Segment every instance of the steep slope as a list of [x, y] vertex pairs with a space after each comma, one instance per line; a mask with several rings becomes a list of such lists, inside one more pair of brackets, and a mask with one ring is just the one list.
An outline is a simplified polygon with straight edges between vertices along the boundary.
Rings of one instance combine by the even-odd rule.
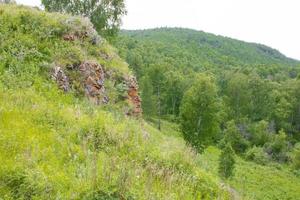
[[199, 168], [195, 160], [196, 154], [179, 138], [162, 134], [139, 118], [127, 117], [130, 115], [139, 116], [141, 112], [137, 84], [126, 63], [120, 59], [113, 48], [95, 32], [88, 20], [55, 13], [51, 14], [28, 7], [0, 4], [0, 173], [0, 199], [145, 199], [229, 199], [228, 193], [221, 188], [217, 178]]

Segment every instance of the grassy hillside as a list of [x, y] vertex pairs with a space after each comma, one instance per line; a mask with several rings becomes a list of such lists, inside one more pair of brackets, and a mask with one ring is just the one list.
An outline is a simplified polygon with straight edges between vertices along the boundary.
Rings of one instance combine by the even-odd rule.
[[[196, 155], [180, 137], [174, 137], [168, 132], [163, 134], [142, 120], [126, 116], [124, 111], [130, 106], [124, 97], [124, 91], [121, 87], [125, 77], [131, 74], [126, 63], [120, 59], [113, 48], [95, 32], [88, 20], [55, 13], [51, 14], [28, 7], [0, 4], [0, 168], [0, 199], [106, 199], [230, 199], [228, 192], [222, 189], [217, 178], [199, 167], [195, 159]], [[105, 72], [105, 94], [110, 101], [105, 105], [94, 105], [86, 96], [85, 86], [77, 67], [91, 60], [97, 67], [102, 66]], [[53, 68], [58, 70], [60, 79], [52, 80]]]

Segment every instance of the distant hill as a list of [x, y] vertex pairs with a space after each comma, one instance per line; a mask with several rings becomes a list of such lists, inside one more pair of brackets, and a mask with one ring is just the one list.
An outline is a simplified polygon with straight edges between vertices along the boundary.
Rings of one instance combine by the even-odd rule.
[[141, 47], [146, 49], [145, 51], [137, 50], [144, 57], [144, 53], [155, 55], [157, 53], [158, 57], [153, 59], [170, 58], [177, 62], [170, 62], [178, 67], [188, 66], [194, 69], [199, 70], [210, 68], [222, 67], [226, 68], [230, 67], [271, 65], [280, 66], [291, 66], [300, 65], [299, 61], [287, 57], [277, 50], [261, 44], [249, 43], [238, 40], [199, 31], [189, 29], [177, 28], [156, 28], [158, 29], [140, 30], [123, 30], [121, 33], [122, 40], [118, 42], [117, 46], [121, 46], [125, 44], [132, 50], [140, 49]]

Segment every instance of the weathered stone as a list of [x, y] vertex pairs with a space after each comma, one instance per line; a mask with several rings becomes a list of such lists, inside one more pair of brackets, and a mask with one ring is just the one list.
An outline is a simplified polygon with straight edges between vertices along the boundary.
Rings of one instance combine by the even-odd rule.
[[56, 81], [59, 87], [66, 92], [70, 90], [70, 85], [68, 77], [67, 77], [61, 67], [56, 66], [56, 67], [53, 68], [52, 77], [52, 79]]
[[76, 36], [71, 34], [67, 34], [63, 36], [63, 39], [66, 41], [74, 41], [76, 38]]
[[[67, 71], [74, 70], [79, 71], [79, 76], [78, 78], [80, 85], [88, 99], [93, 103], [97, 105], [109, 103], [109, 99], [106, 94], [105, 85], [104, 87], [105, 78], [108, 78], [112, 80], [115, 79], [116, 82], [119, 82], [121, 87], [119, 89], [122, 94], [123, 91], [123, 100], [127, 100], [129, 105], [126, 115], [138, 117], [142, 115], [141, 99], [138, 92], [138, 86], [136, 78], [133, 76], [120, 77], [116, 76], [115, 78], [115, 73], [112, 71], [105, 73], [101, 65], [96, 62], [90, 61], [86, 61], [81, 64], [75, 68], [70, 68], [66, 69]], [[66, 75], [61, 67], [56, 67], [53, 68], [52, 78], [58, 83], [59, 87], [65, 91], [69, 91], [72, 83]], [[77, 81], [73, 79], [74, 83]]]
[[107, 104], [109, 100], [105, 93], [104, 80], [105, 82], [105, 74], [103, 69], [101, 65], [95, 62], [86, 61], [79, 66], [79, 69], [83, 79], [83, 83], [85, 91], [86, 96], [93, 102], [98, 105], [99, 104]]
[[130, 104], [131, 104], [133, 108], [127, 113], [127, 115], [134, 116], [138, 117], [138, 116], [142, 115], [141, 99], [138, 93], [138, 86], [136, 78], [134, 76], [130, 76], [125, 78], [126, 84], [128, 88], [128, 92], [127, 90], [128, 96], [128, 100]]

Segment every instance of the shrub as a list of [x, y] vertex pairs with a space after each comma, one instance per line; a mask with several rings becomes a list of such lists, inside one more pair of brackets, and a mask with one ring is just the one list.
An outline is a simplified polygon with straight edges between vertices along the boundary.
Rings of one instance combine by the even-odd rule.
[[225, 133], [221, 146], [223, 146], [228, 143], [230, 143], [235, 152], [243, 153], [248, 147], [249, 146], [249, 142], [242, 136], [237, 127], [234, 121], [229, 121], [226, 125], [226, 130], [225, 128], [224, 135]]
[[271, 142], [266, 143], [265, 148], [267, 153], [275, 160], [281, 162], [287, 162], [289, 159], [288, 153], [289, 147], [289, 142], [288, 144], [286, 133], [282, 130], [280, 130], [278, 134], [274, 136], [274, 137]]
[[300, 143], [296, 143], [298, 144], [295, 144], [292, 154], [292, 164], [294, 169], [299, 171], [300, 169]]
[[268, 130], [269, 123], [263, 120], [259, 122], [254, 124], [252, 128], [252, 132], [253, 132], [252, 136], [252, 140], [253, 144], [258, 146], [262, 146], [271, 140], [271, 134]]
[[219, 160], [219, 172], [220, 176], [226, 178], [226, 179], [232, 176], [233, 175], [234, 167], [235, 163], [234, 152], [230, 144], [227, 144], [221, 154]]
[[269, 161], [269, 157], [267, 153], [266, 153], [262, 147], [257, 147], [255, 146], [253, 147], [246, 152], [246, 159], [251, 160], [249, 161], [253, 161], [258, 164], [264, 165], [268, 163]]

